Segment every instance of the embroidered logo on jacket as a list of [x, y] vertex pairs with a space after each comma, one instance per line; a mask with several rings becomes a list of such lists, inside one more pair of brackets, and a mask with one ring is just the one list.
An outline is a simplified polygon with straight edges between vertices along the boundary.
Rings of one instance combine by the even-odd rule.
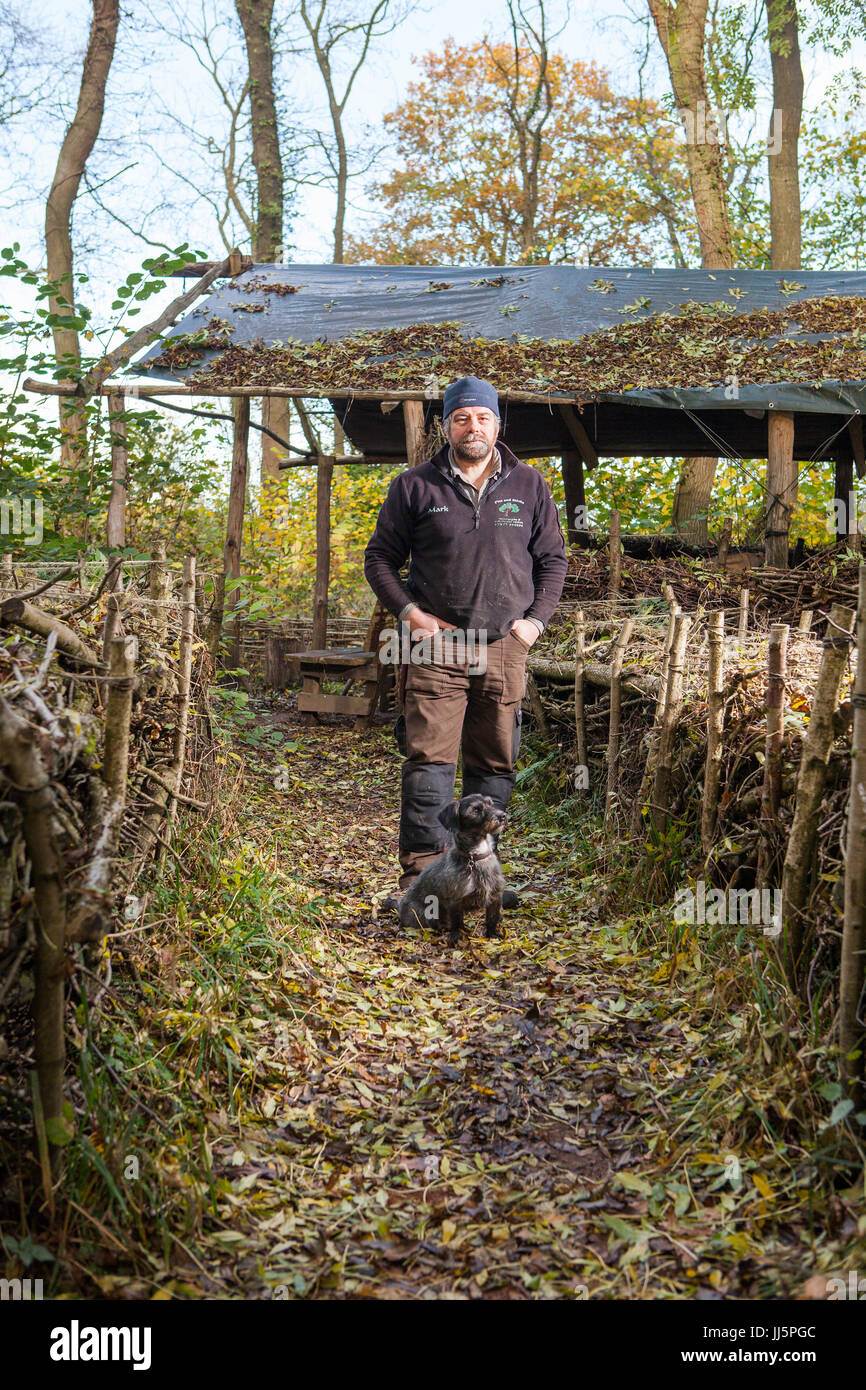
[[448, 512], [449, 510], [448, 505], [443, 505], [439, 506], [432, 506], [427, 509], [427, 514], [433, 513]]
[[524, 528], [524, 522], [519, 513], [521, 506], [525, 505], [524, 499], [516, 498], [506, 498], [499, 501], [497, 505], [498, 516], [494, 518], [494, 526], [506, 526]]

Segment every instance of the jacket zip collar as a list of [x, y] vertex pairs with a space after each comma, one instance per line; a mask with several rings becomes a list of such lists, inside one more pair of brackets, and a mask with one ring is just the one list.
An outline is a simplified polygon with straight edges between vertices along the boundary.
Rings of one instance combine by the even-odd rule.
[[474, 519], [474, 529], [479, 529], [480, 507], [484, 500], [496, 490], [518, 461], [504, 445], [497, 443], [501, 461], [499, 478], [485, 488], [476, 508], [472, 502], [459, 488], [448, 467], [448, 453], [450, 446], [446, 444], [430, 461], [439, 470], [460, 499], [473, 509]]

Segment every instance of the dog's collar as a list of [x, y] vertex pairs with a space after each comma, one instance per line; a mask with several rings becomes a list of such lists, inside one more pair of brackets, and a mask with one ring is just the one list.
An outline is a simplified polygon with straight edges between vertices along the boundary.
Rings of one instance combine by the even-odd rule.
[[467, 852], [455, 849], [457, 855], [466, 859], [471, 867], [474, 867], [477, 861], [487, 858], [495, 852], [492, 848], [486, 850], [482, 853], [477, 853], [474, 851]]

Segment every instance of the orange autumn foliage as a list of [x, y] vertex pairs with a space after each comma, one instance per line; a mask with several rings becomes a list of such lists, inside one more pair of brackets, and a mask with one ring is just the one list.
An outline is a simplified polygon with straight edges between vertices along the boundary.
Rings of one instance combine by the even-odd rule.
[[693, 236], [685, 161], [671, 122], [656, 103], [615, 94], [603, 69], [551, 53], [543, 70], [538, 55], [528, 47], [482, 42], [462, 47], [450, 38], [440, 52], [429, 52], [419, 60], [422, 76], [409, 85], [407, 99], [384, 120], [394, 130], [401, 166], [370, 193], [388, 212], [365, 236], [352, 238], [347, 260], [403, 264], [518, 263], [650, 264], [671, 260], [672, 242], [687, 243]]

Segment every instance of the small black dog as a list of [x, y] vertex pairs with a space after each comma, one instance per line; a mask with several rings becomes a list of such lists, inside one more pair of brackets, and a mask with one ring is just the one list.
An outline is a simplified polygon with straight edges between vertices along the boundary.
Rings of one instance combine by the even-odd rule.
[[506, 824], [506, 816], [489, 797], [472, 794], [448, 806], [439, 815], [440, 822], [454, 834], [455, 844], [422, 872], [400, 900], [399, 917], [404, 926], [437, 921], [442, 930], [448, 930], [450, 945], [456, 944], [463, 928], [464, 912], [485, 908], [485, 937], [493, 937], [499, 934], [503, 890], [505, 884], [493, 837], [500, 834]]

